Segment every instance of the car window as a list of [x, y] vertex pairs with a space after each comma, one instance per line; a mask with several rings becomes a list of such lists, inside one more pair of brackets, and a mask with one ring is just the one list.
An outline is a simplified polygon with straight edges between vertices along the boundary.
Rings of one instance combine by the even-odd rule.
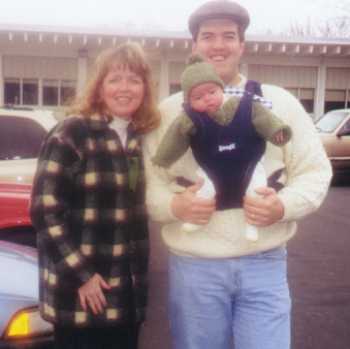
[[323, 132], [331, 133], [332, 132], [336, 129], [347, 116], [350, 113], [346, 111], [332, 111], [327, 113], [321, 118], [321, 119], [317, 121], [316, 125], [317, 129]]
[[34, 121], [26, 118], [9, 116], [0, 116], [0, 160], [11, 160], [35, 158], [38, 156], [41, 144], [46, 136], [47, 132], [44, 128]]
[[350, 134], [350, 120], [349, 120], [342, 126], [341, 130], [343, 133], [347, 133]]

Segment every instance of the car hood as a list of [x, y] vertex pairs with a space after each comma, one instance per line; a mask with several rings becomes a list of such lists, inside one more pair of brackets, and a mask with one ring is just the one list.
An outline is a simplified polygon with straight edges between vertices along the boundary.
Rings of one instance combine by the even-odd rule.
[[325, 142], [330, 142], [330, 141], [335, 139], [337, 137], [332, 133], [319, 132], [319, 135], [322, 141]]
[[1, 277], [0, 288], [0, 297], [23, 299], [28, 301], [31, 300], [37, 302], [38, 296], [38, 274], [37, 253], [35, 249], [30, 247], [15, 244], [3, 241], [0, 241], [0, 273]]
[[10, 183], [22, 183], [31, 184], [33, 179], [36, 168], [37, 163], [37, 159], [26, 159], [24, 160], [6, 160], [0, 161], [0, 181]]

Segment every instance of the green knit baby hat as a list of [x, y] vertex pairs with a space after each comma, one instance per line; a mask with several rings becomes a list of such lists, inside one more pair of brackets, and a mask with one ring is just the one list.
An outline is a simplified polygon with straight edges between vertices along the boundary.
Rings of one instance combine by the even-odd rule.
[[186, 67], [181, 76], [181, 85], [184, 95], [184, 99], [187, 101], [189, 98], [189, 94], [192, 88], [200, 84], [208, 82], [212, 82], [217, 84], [224, 89], [224, 84], [216, 72], [213, 66], [209, 63], [205, 62], [201, 56], [197, 54], [193, 54], [188, 59]]

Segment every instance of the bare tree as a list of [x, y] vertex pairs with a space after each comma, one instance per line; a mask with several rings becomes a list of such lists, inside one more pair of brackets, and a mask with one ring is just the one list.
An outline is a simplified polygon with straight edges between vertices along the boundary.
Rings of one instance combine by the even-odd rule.
[[301, 37], [311, 37], [316, 36], [315, 29], [311, 22], [309, 18], [306, 23], [303, 24], [299, 22], [295, 22], [291, 24], [286, 33], [288, 36]]
[[288, 36], [310, 37], [339, 38], [348, 38], [350, 31], [350, 0], [343, 0], [334, 5], [337, 15], [322, 21], [316, 23], [312, 23], [309, 17], [306, 23], [292, 23], [285, 33]]

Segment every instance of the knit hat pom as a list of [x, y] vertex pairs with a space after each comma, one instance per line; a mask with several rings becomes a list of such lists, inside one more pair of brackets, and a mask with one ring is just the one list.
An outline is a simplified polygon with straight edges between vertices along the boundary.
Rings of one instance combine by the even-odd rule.
[[202, 56], [198, 54], [193, 54], [189, 56], [186, 63], [187, 66], [197, 63], [205, 62], [204, 61], [204, 60]]
[[184, 95], [185, 102], [189, 100], [189, 95], [192, 89], [197, 85], [205, 83], [212, 82], [218, 85], [222, 88], [224, 88], [224, 84], [223, 82], [216, 72], [214, 68], [210, 63], [206, 62], [202, 56], [198, 54], [191, 54], [188, 59], [186, 67], [181, 76], [181, 84]]

